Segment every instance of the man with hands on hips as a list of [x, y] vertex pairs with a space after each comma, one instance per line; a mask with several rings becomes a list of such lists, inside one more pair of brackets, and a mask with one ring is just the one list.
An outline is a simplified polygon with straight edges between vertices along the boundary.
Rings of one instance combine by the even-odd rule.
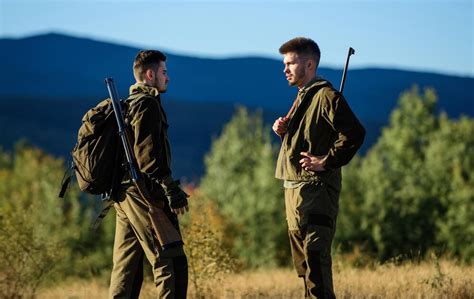
[[339, 197], [341, 186], [341, 173], [340, 168], [349, 162], [363, 143], [365, 130], [342, 95], [332, 87], [331, 83], [316, 75], [321, 55], [318, 45], [309, 38], [297, 37], [283, 44], [278, 51], [284, 56], [284, 72], [289, 85], [298, 87], [298, 94], [288, 115], [278, 118], [274, 123], [272, 129], [281, 138], [282, 143], [277, 162], [275, 177], [284, 182], [286, 214], [293, 262], [298, 276], [303, 278], [306, 298], [335, 298], [332, 276], [331, 246], [335, 231]]

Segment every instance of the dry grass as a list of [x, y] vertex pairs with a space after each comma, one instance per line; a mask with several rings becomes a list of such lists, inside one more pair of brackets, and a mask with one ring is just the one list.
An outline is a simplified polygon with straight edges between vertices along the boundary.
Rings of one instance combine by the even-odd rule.
[[440, 263], [436, 262], [430, 263], [424, 263], [417, 265], [410, 263], [398, 266], [391, 264], [382, 265], [371, 269], [361, 269], [347, 268], [335, 274], [335, 286], [339, 298], [474, 298], [474, 267], [461, 267], [449, 262], [442, 262]]
[[[346, 267], [336, 264], [334, 276], [335, 288], [338, 298], [457, 298], [474, 298], [474, 266], [463, 267], [447, 261], [438, 262], [434, 261], [419, 264], [407, 263], [397, 266], [393, 264], [380, 265], [370, 268], [359, 268]], [[279, 269], [275, 270], [247, 272], [227, 276], [217, 285], [210, 280], [206, 288], [206, 298], [302, 298], [302, 281], [296, 277], [295, 273], [289, 269]], [[57, 298], [107, 298], [107, 286], [96, 281], [80, 281], [59, 286], [40, 291], [38, 298], [52, 299]], [[153, 287], [151, 282], [145, 282], [141, 298], [153, 298]], [[195, 298], [194, 291], [190, 285], [189, 298]]]

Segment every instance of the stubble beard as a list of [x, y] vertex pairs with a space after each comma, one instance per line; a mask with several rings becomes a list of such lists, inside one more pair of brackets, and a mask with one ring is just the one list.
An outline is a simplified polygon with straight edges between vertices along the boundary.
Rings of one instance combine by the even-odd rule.
[[288, 80], [288, 84], [289, 86], [293, 86], [297, 85], [297, 77], [298, 79], [297, 75], [299, 74], [295, 74], [295, 76], [294, 74], [290, 80]]
[[158, 89], [160, 93], [166, 93], [167, 89], [167, 85], [165, 83], [163, 87], [164, 88], [158, 88]]
[[166, 82], [161, 85], [159, 80], [158, 77], [155, 80], [154, 85], [155, 89], [156, 87], [160, 93], [165, 93], [167, 89], [167, 85]]
[[301, 69], [296, 72], [295, 73], [292, 77], [292, 81], [288, 81], [289, 86], [298, 86], [298, 81], [299, 81], [304, 78], [305, 74], [305, 70], [303, 69]]

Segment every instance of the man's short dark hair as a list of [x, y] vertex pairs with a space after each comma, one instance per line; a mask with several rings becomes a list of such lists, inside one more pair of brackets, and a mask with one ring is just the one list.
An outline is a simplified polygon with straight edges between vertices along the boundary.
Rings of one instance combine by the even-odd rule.
[[283, 55], [290, 52], [294, 52], [300, 55], [307, 56], [315, 61], [317, 66], [319, 63], [321, 54], [319, 47], [316, 42], [311, 39], [302, 37], [296, 37], [286, 42], [279, 48], [279, 52]]
[[133, 66], [133, 70], [134, 76], [137, 81], [143, 81], [145, 77], [145, 73], [148, 69], [153, 68], [151, 69], [157, 70], [159, 66], [161, 61], [166, 62], [166, 56], [161, 52], [157, 50], [142, 50], [136, 55]]

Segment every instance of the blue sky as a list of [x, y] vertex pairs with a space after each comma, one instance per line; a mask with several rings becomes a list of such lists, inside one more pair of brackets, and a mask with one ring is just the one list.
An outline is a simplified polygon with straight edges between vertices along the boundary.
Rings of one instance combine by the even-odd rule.
[[218, 58], [253, 55], [280, 59], [278, 48], [285, 41], [296, 36], [312, 37], [320, 46], [322, 52], [321, 65], [342, 68], [349, 45], [356, 49], [356, 55], [351, 60], [351, 67], [386, 67], [435, 72], [474, 77], [473, 20], [473, 0], [432, 1], [424, 0], [335, 1], [247, 0], [234, 1], [216, 0], [135, 1], [105, 0], [100, 1], [84, 0], [53, 1], [37, 0], [0, 0], [0, 36], [16, 38], [53, 31], [140, 47], [156, 48], [177, 54]]

